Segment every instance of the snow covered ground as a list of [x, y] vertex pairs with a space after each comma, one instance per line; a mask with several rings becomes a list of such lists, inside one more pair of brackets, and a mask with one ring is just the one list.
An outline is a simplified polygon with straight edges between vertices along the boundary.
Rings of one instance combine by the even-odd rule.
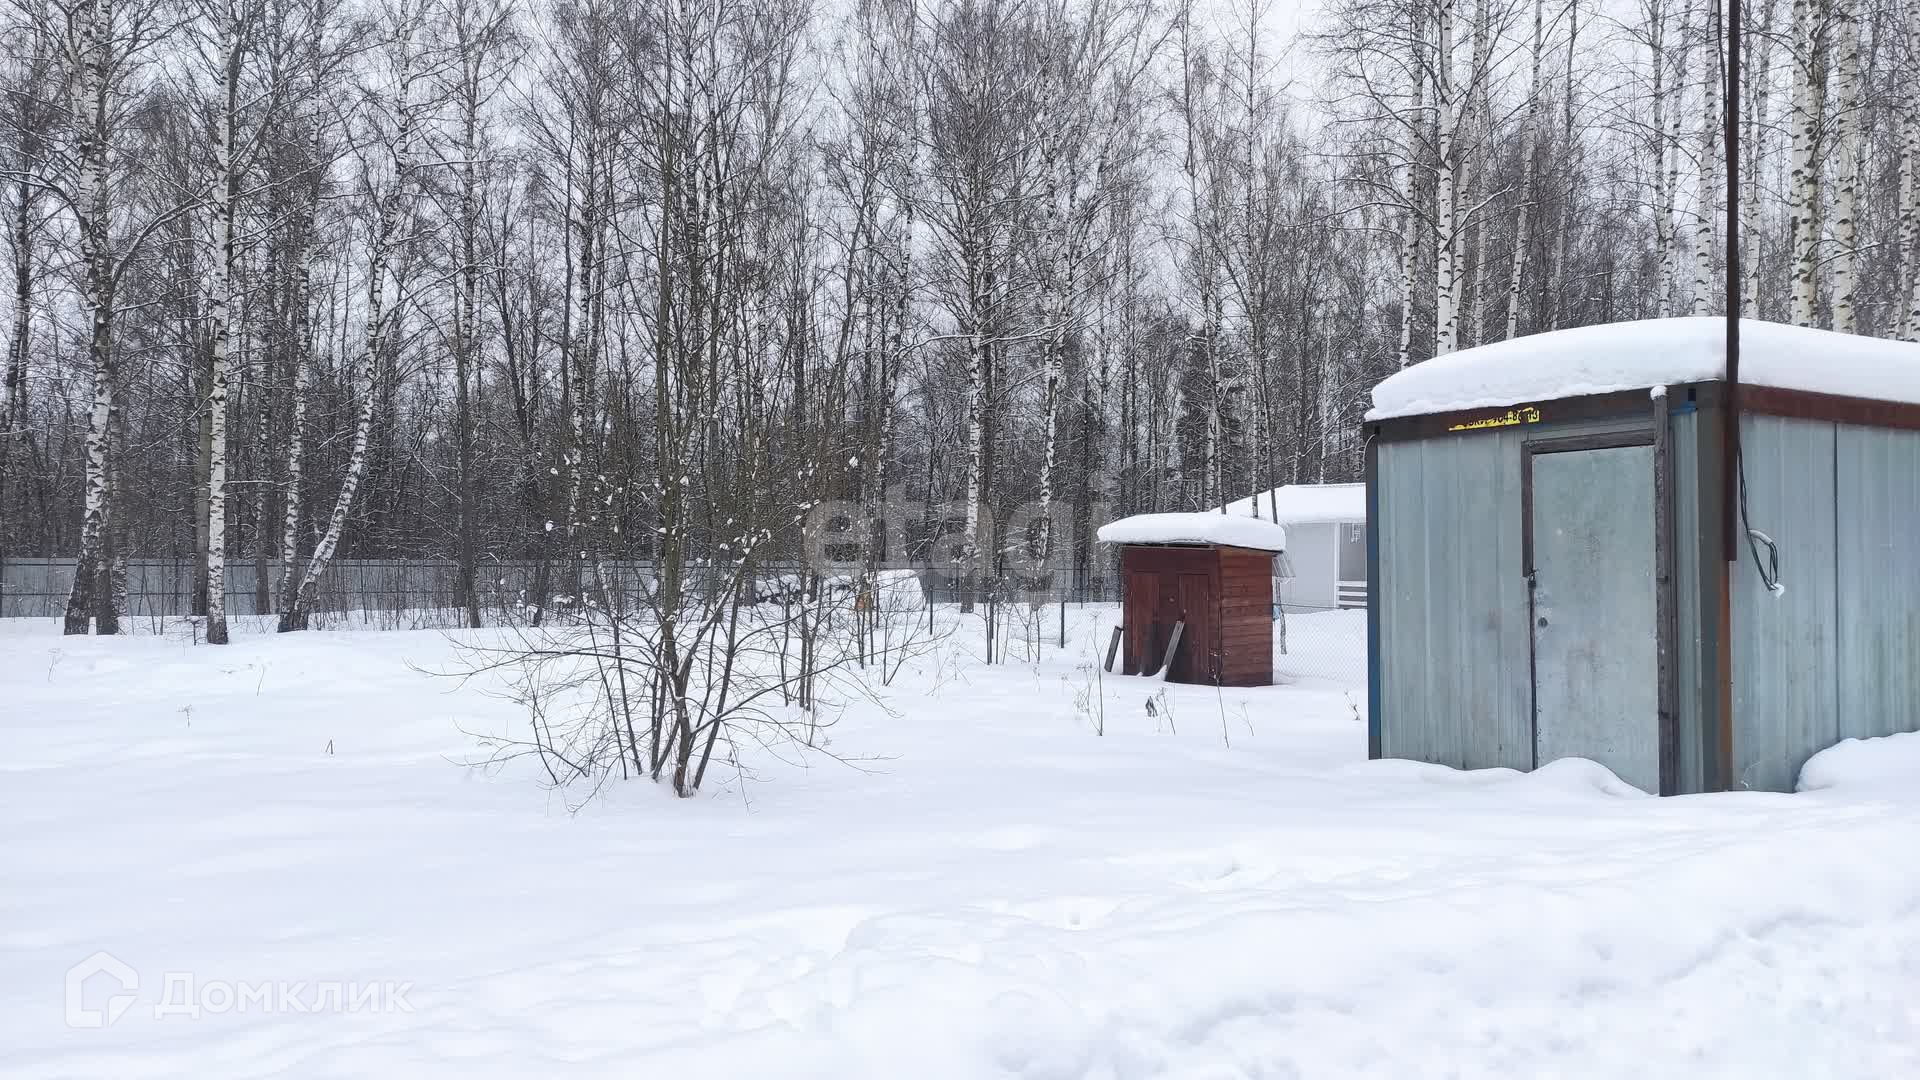
[[[1363, 694], [1330, 681], [1224, 693], [1180, 687], [1146, 713], [1157, 684], [1090, 673], [1111, 611], [1080, 612], [1071, 648], [1029, 664], [981, 667], [961, 636], [830, 728], [832, 757], [753, 754], [754, 775], [682, 803], [651, 784], [627, 784], [569, 815], [529, 762], [480, 771], [474, 732], [513, 732], [523, 722], [511, 702], [426, 673], [459, 665], [453, 640], [438, 632], [249, 634], [218, 650], [171, 636], [62, 640], [47, 621], [0, 626], [0, 1073], [23, 1077], [835, 1077], [1814, 1077], [1920, 1077], [1920, 736], [1844, 746], [1809, 766], [1807, 794], [1648, 799], [1586, 762], [1564, 762], [1528, 776], [1364, 761]], [[202, 1012], [155, 1012], [190, 977]], [[66, 973], [102, 951], [125, 968], [98, 961], [68, 1001]]]

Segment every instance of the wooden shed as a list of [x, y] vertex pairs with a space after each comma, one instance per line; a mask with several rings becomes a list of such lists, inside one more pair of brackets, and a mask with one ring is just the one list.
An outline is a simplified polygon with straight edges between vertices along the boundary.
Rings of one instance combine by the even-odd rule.
[[1122, 670], [1127, 674], [1164, 674], [1172, 682], [1232, 686], [1258, 686], [1272, 684], [1272, 579], [1274, 554], [1285, 550], [1285, 530], [1270, 521], [1216, 514], [1142, 514], [1107, 525], [1099, 531], [1100, 541], [1120, 545], [1123, 583]]

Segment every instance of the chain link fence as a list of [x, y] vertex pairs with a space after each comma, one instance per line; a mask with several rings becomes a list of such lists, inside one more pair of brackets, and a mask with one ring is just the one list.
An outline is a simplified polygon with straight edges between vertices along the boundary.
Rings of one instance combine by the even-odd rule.
[[[1330, 577], [1321, 586], [1295, 578], [1274, 581], [1274, 595], [1283, 601], [1272, 606], [1275, 681], [1323, 680], [1363, 688], [1367, 676], [1366, 581]], [[1113, 609], [1111, 625], [1117, 625], [1124, 588], [1122, 574], [1110, 571], [1073, 570], [1044, 581], [1007, 578], [980, 584], [972, 593], [976, 606], [995, 601], [1016, 612], [1011, 617], [1024, 621], [1039, 617], [1031, 609], [1061, 605], [1105, 605]], [[935, 605], [961, 605], [969, 596], [968, 582], [961, 576], [923, 568], [919, 575], [925, 597]]]
[[[312, 624], [317, 628], [427, 629], [460, 627], [466, 624], [457, 564], [446, 560], [336, 559], [318, 584]], [[1112, 608], [1110, 625], [1119, 622], [1122, 576], [1109, 570], [1077, 568], [1042, 578], [1007, 577], [970, 586], [964, 575], [924, 566], [883, 566], [875, 605], [888, 612], [961, 607], [971, 598], [984, 617], [990, 605], [999, 616], [1038, 626], [1052, 625], [1044, 610], [1060, 606]], [[1303, 591], [1287, 583], [1275, 593], [1293, 602], [1273, 606], [1274, 668], [1277, 681], [1326, 680], [1364, 686], [1366, 669], [1365, 582], [1340, 581], [1335, 607], [1303, 602]], [[488, 623], [526, 622], [537, 605], [549, 613], [562, 614], [575, 603], [590, 572], [581, 563], [483, 562], [475, 579], [484, 618]], [[196, 567], [191, 559], [137, 559], [128, 564], [128, 615], [137, 628], [158, 629], [194, 614]], [[53, 618], [62, 615], [72, 582], [73, 560], [21, 558], [0, 561], [0, 618]], [[755, 603], [797, 603], [819, 592], [852, 605], [860, 587], [850, 575], [817, 576], [797, 565], [765, 566], [748, 587]], [[227, 563], [226, 612], [241, 626], [276, 612], [281, 568], [247, 559]], [[646, 561], [611, 561], [596, 568], [616, 603], [639, 603], [653, 586], [654, 566]], [[720, 571], [695, 566], [691, 588], [714, 589]]]
[[[336, 559], [316, 584], [314, 615], [354, 613], [392, 617], [360, 620], [379, 624], [460, 625], [463, 598], [457, 565], [449, 560]], [[66, 559], [13, 558], [0, 561], [0, 617], [56, 617], [63, 614], [72, 583], [74, 561]], [[188, 616], [196, 610], [197, 565], [192, 559], [136, 559], [128, 561], [128, 617], [137, 620], [161, 620]], [[483, 607], [498, 613], [545, 595], [549, 603], [562, 603], [578, 590], [578, 572], [573, 566], [521, 562], [482, 564], [475, 582]], [[231, 617], [265, 616], [277, 612], [282, 564], [235, 558], [226, 564], [225, 608]], [[651, 568], [639, 563], [608, 564], [609, 579], [614, 589], [634, 589]]]

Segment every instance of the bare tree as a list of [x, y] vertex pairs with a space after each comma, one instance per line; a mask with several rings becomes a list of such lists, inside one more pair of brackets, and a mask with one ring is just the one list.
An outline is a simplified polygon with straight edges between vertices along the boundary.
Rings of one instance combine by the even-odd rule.
[[[1198, 509], [1281, 484], [1357, 477], [1370, 384], [1436, 353], [1536, 330], [1713, 309], [1719, 257], [1741, 258], [1746, 312], [1920, 338], [1920, 165], [1914, 5], [1751, 4], [1740, 252], [1718, 251], [1720, 8], [1708, 0], [1595, 8], [1578, 0], [1340, 0], [1308, 29], [1324, 82], [1291, 71], [1264, 1], [1151, 7], [1108, 0], [878, 0], [831, 12], [783, 0], [628, 5], [578, 0], [525, 10], [502, 0], [405, 0], [393, 8], [325, 0], [3, 0], [9, 13], [0, 137], [0, 229], [11, 255], [0, 432], [0, 531], [8, 553], [81, 558], [69, 626], [115, 628], [131, 559], [197, 562], [199, 606], [219, 640], [229, 575], [256, 561], [254, 604], [295, 629], [334, 603], [341, 561], [367, 558], [441, 565], [462, 625], [497, 613], [557, 631], [593, 626], [643, 651], [641, 770], [695, 781], [717, 728], [680, 702], [754, 625], [778, 626], [788, 671], [820, 671], [853, 589], [855, 665], [889, 632], [870, 604], [897, 560], [942, 561], [999, 660], [1015, 582], [1085, 593], [1106, 566], [1085, 535], [1104, 510]], [[813, 507], [848, 504], [847, 565], [795, 574]], [[782, 683], [782, 707], [819, 711], [812, 678]], [[900, 490], [928, 506], [903, 530], [883, 510]], [[774, 593], [788, 599], [779, 619], [744, 609]]]
[[377, 197], [378, 217], [371, 239], [366, 278], [366, 319], [359, 364], [360, 403], [346, 473], [326, 528], [312, 552], [291, 603], [282, 610], [277, 628], [282, 632], [307, 629], [318, 582], [337, 552], [358, 489], [365, 474], [376, 405], [380, 351], [391, 328], [388, 290], [389, 264], [416, 194], [415, 154], [421, 115], [427, 106], [417, 89], [428, 74], [418, 37], [427, 8], [417, 0], [399, 0], [392, 12], [391, 62], [394, 74], [388, 95], [381, 103], [391, 111], [392, 133], [389, 148], [392, 172], [387, 189]]
[[299, 19], [282, 18], [278, 26], [292, 31], [298, 45], [292, 75], [305, 89], [303, 105], [291, 110], [274, 168], [280, 174], [271, 189], [282, 198], [287, 257], [285, 414], [288, 418], [282, 446], [282, 511], [278, 525], [279, 577], [272, 589], [280, 612], [293, 610], [304, 575], [299, 566], [303, 498], [305, 494], [310, 384], [317, 357], [318, 321], [315, 316], [320, 262], [323, 253], [321, 212], [333, 156], [329, 135], [336, 125], [329, 113], [326, 88], [358, 48], [358, 28], [344, 19], [337, 0], [307, 0], [299, 6]]
[[5, 552], [20, 514], [13, 506], [11, 485], [30, 468], [28, 371], [36, 309], [36, 286], [46, 255], [41, 251], [48, 214], [42, 179], [48, 167], [48, 143], [58, 117], [50, 84], [55, 74], [44, 35], [28, 24], [13, 28], [33, 45], [25, 58], [9, 59], [0, 106], [0, 137], [5, 139], [0, 165], [13, 176], [8, 188], [11, 198], [5, 208], [12, 283], [12, 309], [4, 369], [0, 369], [0, 557]]
[[518, 44], [511, 7], [496, 0], [450, 0], [445, 30], [452, 53], [445, 95], [453, 105], [452, 169], [457, 197], [452, 208], [453, 286], [450, 351], [453, 359], [456, 516], [455, 527], [459, 598], [465, 607], [468, 627], [481, 627], [481, 604], [477, 581], [477, 522], [478, 506], [473, 385], [484, 334], [480, 306], [486, 212], [483, 203], [483, 183], [492, 150], [485, 129], [485, 105], [502, 87], [513, 66], [511, 51]]
[[122, 384], [114, 337], [117, 289], [147, 240], [198, 205], [192, 192], [162, 211], [115, 228], [126, 208], [117, 203], [115, 182], [131, 163], [123, 159], [121, 141], [131, 109], [144, 92], [154, 50], [173, 27], [158, 0], [52, 0], [44, 6], [17, 0], [29, 21], [37, 24], [59, 58], [60, 78], [45, 85], [64, 94], [63, 122], [48, 141], [46, 169], [30, 171], [8, 166], [6, 179], [34, 184], [52, 196], [72, 219], [79, 250], [81, 292], [93, 386], [86, 443], [84, 504], [73, 583], [66, 606], [65, 633], [85, 633], [91, 624], [101, 633], [117, 633], [124, 610], [124, 574], [114, 575], [114, 556], [125, 557], [125, 543], [114, 543], [114, 511]]

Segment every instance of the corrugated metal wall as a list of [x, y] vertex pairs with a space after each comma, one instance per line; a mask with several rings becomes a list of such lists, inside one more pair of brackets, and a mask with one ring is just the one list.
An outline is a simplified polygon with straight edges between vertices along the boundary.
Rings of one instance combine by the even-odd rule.
[[1842, 426], [1835, 428], [1836, 488], [1838, 737], [1875, 737], [1920, 728], [1920, 432]]
[[1839, 697], [1836, 612], [1835, 425], [1829, 422], [1751, 415], [1740, 419], [1746, 488], [1746, 525], [1768, 536], [1778, 548], [1782, 593], [1768, 593], [1751, 552], [1743, 548], [1733, 570], [1731, 603], [1733, 683], [1733, 788], [1791, 792], [1805, 758], [1836, 741]]
[[1371, 584], [1378, 607], [1381, 754], [1468, 768], [1532, 766], [1532, 748], [1527, 595], [1521, 568], [1521, 477], [1518, 435], [1502, 432], [1382, 444], [1377, 447], [1377, 576]]
[[1531, 768], [1534, 757], [1528, 597], [1522, 562], [1522, 452], [1526, 441], [1646, 429], [1647, 419], [1532, 425], [1426, 439], [1382, 442], [1375, 447], [1377, 576], [1372, 583], [1377, 606], [1380, 754], [1469, 768]]
[[1703, 524], [1717, 529], [1717, 518], [1702, 519], [1702, 463], [1719, 460], [1703, 450], [1702, 439], [1718, 437], [1718, 428], [1704, 423], [1697, 409], [1687, 408], [1670, 414], [1670, 449], [1674, 590], [1674, 711], [1677, 730], [1677, 769], [1674, 791], [1688, 793], [1707, 790], [1711, 752], [1710, 721], [1718, 717], [1709, 704], [1716, 696], [1709, 692], [1710, 673], [1716, 672], [1707, 616], [1718, 608], [1709, 601], [1700, 570], [1719, 544], [1702, 533]]
[[1790, 792], [1807, 757], [1844, 738], [1881, 736], [1920, 727], [1920, 557], [1920, 433], [1796, 419], [1748, 415], [1742, 421], [1749, 527], [1769, 535], [1779, 550], [1780, 594], [1766, 591], [1751, 553], [1743, 550], [1733, 581], [1734, 787]]
[[[1741, 420], [1748, 525], [1768, 536], [1778, 549], [1782, 593], [1769, 593], [1744, 542], [1731, 574], [1732, 738], [1730, 776], [1718, 776], [1720, 507], [1718, 413], [1678, 406], [1671, 419], [1677, 765], [1676, 790], [1699, 791], [1722, 782], [1735, 789], [1791, 791], [1807, 757], [1840, 740], [1920, 729], [1920, 501], [1920, 433], [1751, 414]], [[1529, 767], [1533, 754], [1526, 590], [1521, 567], [1520, 459], [1525, 440], [1633, 429], [1635, 421], [1608, 424], [1546, 425], [1376, 445], [1378, 716], [1381, 754], [1469, 767]]]

